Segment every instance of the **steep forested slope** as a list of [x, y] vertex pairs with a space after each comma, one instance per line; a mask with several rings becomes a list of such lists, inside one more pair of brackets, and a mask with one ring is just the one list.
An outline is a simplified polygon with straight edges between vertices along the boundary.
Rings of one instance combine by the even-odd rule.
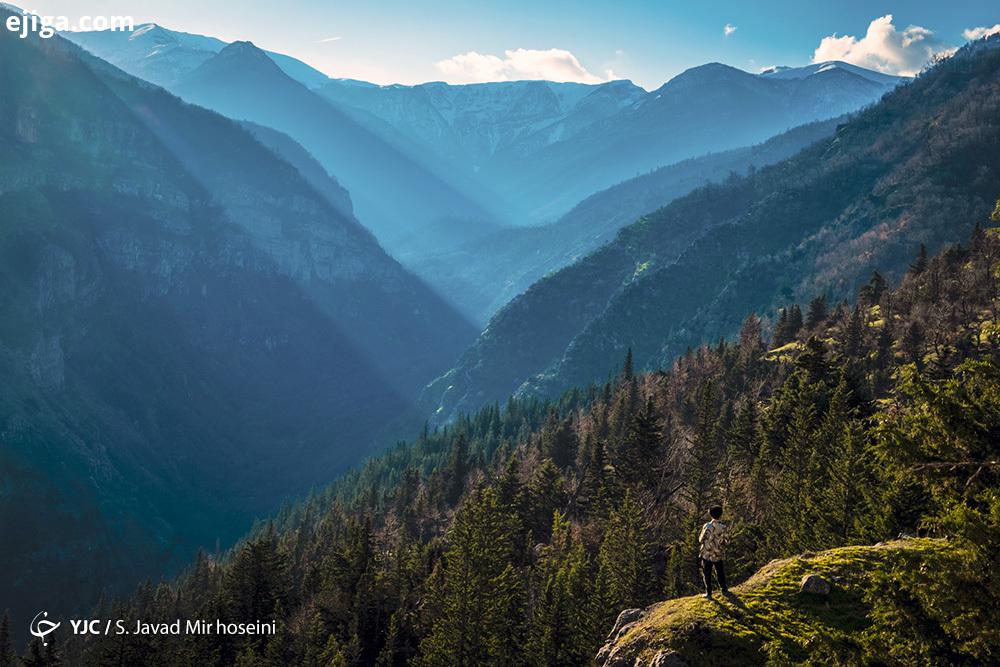
[[[757, 316], [747, 317], [738, 339], [692, 350], [664, 370], [636, 375], [630, 355], [612, 383], [573, 391], [554, 404], [515, 400], [506, 408], [489, 407], [445, 430], [426, 431], [257, 530], [227, 557], [202, 556], [176, 586], [142, 586], [134, 597], [100, 612], [127, 619], [221, 618], [228, 622], [277, 618], [277, 634], [263, 637], [113, 637], [66, 647], [67, 655], [102, 661], [169, 664], [581, 665], [591, 662], [620, 611], [697, 591], [696, 533], [709, 506], [722, 503], [731, 535], [727, 556], [730, 577], [738, 583], [775, 558], [847, 545], [870, 544], [921, 530], [949, 540], [851, 549], [774, 564], [716, 608], [679, 599], [662, 609], [689, 609], [702, 626], [685, 624], [681, 634], [626, 633], [629, 643], [643, 637], [707, 665], [767, 650], [782, 662], [846, 663], [876, 654], [897, 664], [985, 664], [1000, 656], [997, 582], [982, 575], [996, 568], [1000, 531], [997, 494], [1000, 412], [1000, 234], [976, 229], [968, 247], [949, 247], [934, 259], [918, 251], [900, 287], [892, 290], [877, 272], [859, 290], [855, 304], [828, 304], [823, 297], [784, 309], [770, 336]], [[796, 599], [787, 582], [810, 566], [824, 571], [835, 588], [828, 607]], [[736, 625], [735, 644], [713, 643]], [[856, 563], [867, 563], [867, 580], [856, 578]], [[631, 643], [621, 652], [633, 656], [644, 647]]]
[[734, 332], [749, 311], [769, 311], [795, 297], [824, 292], [837, 299], [849, 294], [874, 267], [896, 277], [922, 241], [932, 250], [966, 235], [995, 193], [1000, 174], [1000, 133], [995, 122], [1000, 112], [1000, 50], [967, 48], [850, 120], [832, 137], [781, 163], [727, 183], [703, 187], [622, 231], [613, 243], [536, 284], [498, 313], [454, 369], [426, 391], [428, 407], [445, 419], [470, 408], [505, 398], [515, 391], [554, 396], [566, 388], [606, 378], [609, 361], [632, 347], [639, 367], [662, 363], [689, 347]]
[[457, 249], [446, 248], [414, 261], [413, 268], [442, 292], [446, 293], [476, 321], [485, 322], [502, 307], [537, 281], [583, 257], [611, 241], [621, 228], [664, 206], [674, 199], [708, 183], [723, 181], [727, 178], [786, 159], [818, 140], [829, 137], [846, 116], [796, 127], [758, 145], [698, 157], [660, 168], [589, 196], [554, 223], [539, 226], [506, 228], [460, 245]]
[[0, 523], [3, 527], [0, 596], [18, 617], [41, 606], [57, 614], [146, 573], [168, 572], [188, 559], [196, 546], [231, 540], [245, 529], [249, 518], [370, 453], [379, 428], [409, 409], [408, 395], [435, 374], [473, 333], [459, 316], [384, 253], [369, 233], [235, 123], [125, 75], [58, 38], [43, 40], [0, 30], [0, 438]]

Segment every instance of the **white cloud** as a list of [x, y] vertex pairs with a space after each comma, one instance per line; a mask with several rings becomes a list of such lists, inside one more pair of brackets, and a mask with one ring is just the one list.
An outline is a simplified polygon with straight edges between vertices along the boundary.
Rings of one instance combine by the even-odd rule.
[[735, 26], [730, 23], [726, 23], [723, 29], [724, 37], [728, 37], [732, 34], [737, 30], [737, 26]]
[[991, 27], [978, 27], [966, 29], [963, 33], [963, 37], [967, 40], [977, 40], [982, 38], [988, 36], [1000, 33], [1000, 24], [997, 24]]
[[849, 35], [842, 36], [832, 35], [822, 39], [812, 58], [813, 63], [834, 60], [839, 60], [886, 73], [912, 76], [916, 74], [936, 56], [949, 53], [955, 50], [937, 38], [932, 31], [920, 26], [910, 26], [899, 32], [892, 23], [893, 17], [889, 14], [871, 21], [865, 36], [859, 39]]
[[340, 36], [333, 36], [331, 37], [325, 38], [317, 41], [317, 43], [328, 43], [338, 41], [342, 39], [342, 37]]
[[503, 57], [471, 51], [438, 62], [434, 65], [452, 83], [474, 83], [496, 81], [535, 80], [540, 79], [563, 82], [600, 83], [607, 80], [588, 71], [570, 51], [559, 49], [537, 50], [520, 48], [505, 51]]

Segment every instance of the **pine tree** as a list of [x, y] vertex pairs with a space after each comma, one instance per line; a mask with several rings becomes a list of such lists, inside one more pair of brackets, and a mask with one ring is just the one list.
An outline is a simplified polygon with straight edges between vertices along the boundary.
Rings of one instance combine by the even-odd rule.
[[810, 330], [814, 329], [826, 321], [828, 314], [828, 309], [827, 300], [825, 295], [820, 295], [810, 302], [806, 318], [805, 326]]
[[793, 304], [789, 311], [787, 329], [787, 335], [789, 340], [795, 339], [795, 337], [803, 327], [803, 318], [801, 310], [798, 304]]
[[869, 452], [865, 430], [857, 419], [851, 419], [844, 424], [830, 463], [826, 485], [817, 489], [819, 510], [818, 515], [821, 523], [817, 524], [825, 533], [823, 541], [828, 546], [848, 544], [858, 535], [859, 529], [857, 523], [864, 510], [865, 494], [867, 489], [877, 482], [869, 472]]
[[489, 632], [487, 640], [488, 665], [519, 665], [525, 662], [526, 627], [525, 614], [525, 583], [523, 574], [512, 563], [508, 562], [500, 575], [493, 580], [493, 588], [487, 611]]
[[669, 554], [665, 568], [664, 577], [663, 594], [665, 598], [670, 599], [686, 594], [688, 588], [684, 583], [688, 577], [686, 576], [687, 570], [685, 554], [681, 543], [676, 543], [670, 547]]
[[413, 468], [406, 468], [395, 494], [394, 511], [405, 534], [412, 537], [417, 535], [419, 522], [416, 510], [416, 501], [420, 486], [420, 472]]
[[284, 599], [287, 588], [285, 580], [286, 567], [284, 558], [279, 549], [277, 537], [273, 525], [269, 525], [263, 534], [246, 542], [239, 550], [227, 574], [225, 589], [227, 616], [233, 619], [265, 619], [272, 618], [277, 604]]
[[786, 553], [807, 548], [811, 530], [809, 524], [807, 495], [810, 490], [812, 455], [815, 445], [815, 429], [819, 419], [817, 406], [821, 405], [821, 386], [809, 381], [807, 373], [800, 370], [789, 378], [782, 390], [781, 404], [778, 408], [787, 414], [787, 420], [778, 420], [771, 427], [780, 430], [776, 433], [774, 454], [778, 463], [776, 471], [771, 475], [769, 492], [770, 502], [768, 541], [773, 554]]
[[438, 609], [429, 634], [420, 645], [420, 663], [426, 665], [468, 666], [489, 663], [499, 644], [507, 639], [503, 633], [509, 630], [510, 619], [502, 617], [510, 604], [512, 573], [507, 571], [513, 557], [517, 519], [509, 510], [501, 506], [495, 490], [484, 488], [476, 491], [458, 511], [448, 535], [449, 546], [444, 558], [440, 584], [435, 605]]
[[402, 638], [403, 633], [401, 629], [402, 623], [401, 619], [402, 611], [398, 609], [391, 615], [387, 637], [375, 663], [376, 667], [402, 667], [407, 664], [407, 653], [404, 649]]
[[923, 347], [925, 338], [923, 328], [918, 321], [912, 321], [904, 330], [900, 342], [900, 348], [908, 361], [913, 363], [917, 366], [918, 370], [922, 370], [923, 366]]
[[588, 613], [591, 608], [591, 576], [590, 567], [582, 547], [573, 540], [570, 526], [564, 515], [557, 512], [553, 518], [551, 543], [546, 547], [539, 565], [539, 594], [534, 606], [528, 642], [528, 662], [541, 667], [564, 665], [568, 667], [588, 663], [592, 652], [593, 620]]
[[720, 462], [719, 429], [719, 417], [715, 386], [709, 382], [699, 387], [696, 393], [695, 418], [694, 431], [689, 440], [685, 486], [686, 496], [692, 508], [691, 514], [698, 517], [702, 516], [716, 499], [717, 475]]
[[864, 340], [864, 324], [860, 308], [856, 306], [853, 310], [851, 315], [841, 335], [841, 340], [843, 355], [849, 359], [856, 359], [860, 354]]
[[921, 242], [919, 250], [918, 256], [914, 263], [910, 265], [909, 270], [910, 275], [916, 276], [925, 272], [928, 266], [928, 259], [927, 250], [925, 244]]
[[527, 510], [528, 522], [527, 527], [531, 529], [534, 539], [538, 542], [548, 542], [554, 511], [565, 509], [567, 501], [563, 478], [559, 470], [550, 459], [545, 459], [540, 465], [534, 475], [528, 487], [528, 506]]
[[458, 434], [452, 447], [448, 463], [445, 470], [445, 500], [449, 506], [454, 506], [459, 501], [465, 488], [465, 481], [469, 471], [469, 444], [464, 428]]
[[588, 435], [593, 443], [583, 476], [581, 494], [586, 500], [587, 507], [592, 508], [597, 507], [605, 497], [607, 469], [608, 463], [604, 441]]
[[779, 316], [774, 329], [772, 345], [773, 348], [779, 348], [789, 342], [788, 325], [788, 309], [782, 308], [779, 312]]
[[577, 455], [578, 443], [576, 434], [569, 419], [560, 420], [553, 409], [546, 425], [543, 429], [541, 436], [541, 452], [544, 457], [551, 458], [558, 468], [564, 469], [574, 463]]
[[752, 372], [752, 369], [759, 365], [761, 356], [765, 350], [762, 338], [762, 324], [760, 319], [756, 314], [752, 314], [744, 320], [739, 334], [738, 357], [739, 362], [748, 374]]
[[823, 341], [816, 336], [810, 336], [805, 345], [805, 348], [796, 361], [796, 366], [806, 371], [809, 382], [822, 382], [828, 380], [829, 370], [829, 366], [826, 357], [826, 346]]
[[657, 463], [663, 451], [664, 439], [661, 420], [650, 397], [632, 419], [627, 430], [619, 458], [619, 467], [622, 471], [626, 481], [633, 484], [643, 483], [650, 486], [654, 486]]
[[613, 440], [621, 443], [624, 437], [627, 428], [632, 418], [639, 406], [639, 392], [636, 379], [633, 377], [620, 383], [614, 394], [613, 400], [608, 417], [608, 432]]
[[13, 667], [16, 656], [14, 652], [10, 631], [9, 609], [5, 611], [0, 622], [0, 667]]
[[36, 638], [29, 644], [27, 652], [21, 659], [21, 665], [24, 667], [48, 667], [48, 661], [45, 647], [43, 647], [42, 642]]
[[869, 306], [878, 304], [883, 294], [887, 287], [887, 284], [883, 276], [877, 271], [875, 271], [871, 280], [860, 289], [859, 294], [859, 299], [865, 304]]
[[735, 498], [744, 507], [752, 509], [754, 503], [752, 487], [750, 483], [760, 450], [760, 444], [757, 434], [757, 406], [755, 400], [746, 400], [740, 407], [726, 432], [725, 441], [725, 477], [723, 481], [727, 496]]
[[605, 610], [601, 625], [608, 626], [622, 609], [646, 605], [655, 587], [652, 576], [651, 559], [652, 544], [649, 537], [649, 528], [642, 510], [630, 492], [626, 491], [623, 501], [610, 517], [600, 547], [598, 557], [598, 578], [599, 596]]

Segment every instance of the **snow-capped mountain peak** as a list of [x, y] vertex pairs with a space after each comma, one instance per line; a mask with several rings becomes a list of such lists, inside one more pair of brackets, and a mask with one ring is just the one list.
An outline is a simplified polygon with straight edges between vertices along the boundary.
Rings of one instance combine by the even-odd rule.
[[803, 79], [808, 77], [835, 71], [841, 71], [858, 76], [870, 81], [883, 85], [897, 85], [909, 78], [879, 72], [841, 61], [825, 61], [800, 67], [780, 66], [773, 66], [766, 68], [760, 72], [760, 76], [777, 79]]

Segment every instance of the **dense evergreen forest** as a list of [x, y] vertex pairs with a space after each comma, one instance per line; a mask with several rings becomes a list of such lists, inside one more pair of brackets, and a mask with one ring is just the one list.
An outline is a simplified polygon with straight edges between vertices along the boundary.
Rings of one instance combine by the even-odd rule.
[[[178, 582], [143, 585], [130, 599], [104, 602], [94, 617], [154, 620], [202, 618], [242, 621], [278, 619], [277, 635], [248, 640], [220, 637], [109, 637], [73, 644], [30, 645], [24, 665], [53, 665], [66, 658], [92, 665], [578, 665], [590, 663], [620, 610], [697, 591], [696, 530], [710, 505], [722, 503], [733, 532], [728, 554], [732, 578], [739, 581], [773, 558], [840, 545], [869, 544], [905, 533], [948, 536], [968, 555], [951, 569], [895, 585], [877, 609], [878, 623], [854, 640], [816, 658], [818, 664], [983, 664], [1000, 660], [1000, 581], [995, 577], [1000, 543], [1000, 232], [978, 228], [967, 245], [950, 247], [931, 259], [922, 246], [901, 284], [893, 289], [877, 272], [850, 303], [829, 303], [824, 295], [764, 317], [748, 316], [737, 339], [690, 350], [666, 370], [637, 375], [628, 356], [619, 375], [602, 386], [571, 392], [555, 403], [512, 401], [503, 408], [491, 407], [399, 446], [301, 504], [290, 507], [226, 555], [202, 555]], [[0, 650], [0, 666], [13, 664], [9, 644]]]

